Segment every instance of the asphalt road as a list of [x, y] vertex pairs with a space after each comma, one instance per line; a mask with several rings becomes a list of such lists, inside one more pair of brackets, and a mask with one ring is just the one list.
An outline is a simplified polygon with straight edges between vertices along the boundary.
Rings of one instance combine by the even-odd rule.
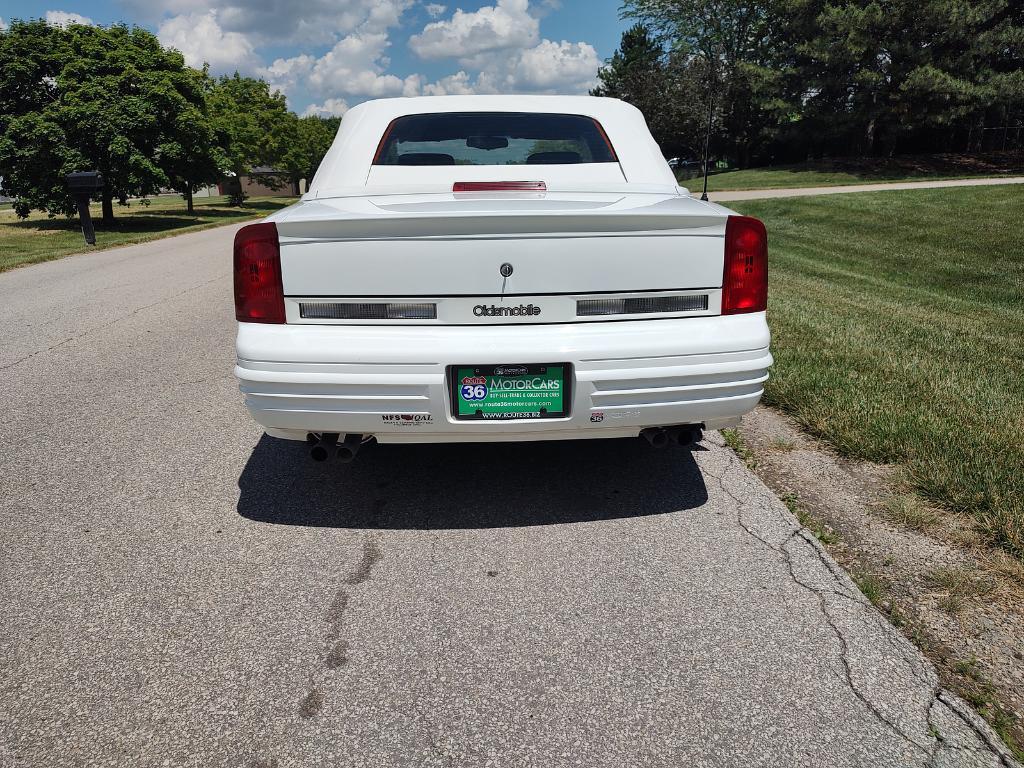
[[999, 766], [991, 731], [937, 686], [934, 670], [877, 613], [764, 486], [711, 434], [699, 451], [657, 450], [636, 441], [501, 446], [372, 448], [351, 465], [310, 463], [302, 446], [265, 438], [245, 414], [234, 380], [229, 252], [234, 226], [141, 245], [74, 257], [0, 274], [0, 768], [75, 766], [588, 766]]

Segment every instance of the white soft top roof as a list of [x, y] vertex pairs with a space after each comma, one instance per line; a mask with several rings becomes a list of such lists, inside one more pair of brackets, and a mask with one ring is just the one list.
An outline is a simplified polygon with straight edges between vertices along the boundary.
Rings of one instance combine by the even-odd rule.
[[366, 187], [374, 154], [383, 135], [392, 120], [405, 115], [450, 112], [529, 112], [573, 114], [591, 117], [601, 124], [617, 155], [626, 184], [677, 188], [674, 176], [649, 132], [642, 113], [634, 107], [618, 99], [582, 96], [471, 95], [467, 96], [435, 96], [373, 100], [358, 105], [345, 114], [339, 132], [310, 185], [306, 198], [352, 194], [356, 188]]

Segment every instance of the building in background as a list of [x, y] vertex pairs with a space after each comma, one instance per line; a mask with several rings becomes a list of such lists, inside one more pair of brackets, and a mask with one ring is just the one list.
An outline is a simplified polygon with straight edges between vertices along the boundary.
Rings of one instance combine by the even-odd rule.
[[305, 191], [307, 184], [306, 179], [295, 183], [289, 180], [286, 173], [268, 166], [253, 167], [249, 175], [237, 177], [230, 175], [225, 177], [218, 185], [219, 194], [230, 195], [240, 186], [242, 195], [246, 197], [263, 197], [289, 195], [300, 195]]

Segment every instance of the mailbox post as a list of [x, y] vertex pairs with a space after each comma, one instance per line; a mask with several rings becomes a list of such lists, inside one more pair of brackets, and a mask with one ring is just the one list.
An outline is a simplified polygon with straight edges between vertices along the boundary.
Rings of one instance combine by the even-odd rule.
[[90, 199], [92, 195], [102, 189], [104, 184], [102, 175], [97, 171], [70, 172], [66, 177], [69, 191], [74, 195], [80, 216], [82, 230], [87, 244], [94, 245], [96, 241], [89, 206]]

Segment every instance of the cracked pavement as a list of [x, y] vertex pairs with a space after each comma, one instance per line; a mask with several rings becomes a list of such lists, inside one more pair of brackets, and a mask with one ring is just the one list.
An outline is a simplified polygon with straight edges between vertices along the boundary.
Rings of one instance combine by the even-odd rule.
[[0, 274], [0, 371], [5, 395], [0, 440], [0, 768], [32, 766], [464, 766], [1014, 766], [995, 734], [960, 700], [940, 689], [933, 667], [863, 598], [845, 574], [714, 433], [693, 454], [674, 446], [658, 451], [637, 440], [560, 444], [370, 448], [353, 465], [308, 462], [303, 446], [265, 438], [245, 414], [233, 377], [233, 327], [229, 262], [233, 226], [137, 246], [75, 257]]

